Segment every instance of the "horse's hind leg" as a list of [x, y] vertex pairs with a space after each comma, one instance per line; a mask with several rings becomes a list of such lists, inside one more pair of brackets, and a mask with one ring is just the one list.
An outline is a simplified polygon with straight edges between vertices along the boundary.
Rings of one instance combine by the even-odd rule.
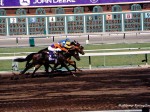
[[45, 72], [48, 73], [49, 73], [49, 65], [48, 64], [44, 64]]
[[11, 77], [12, 80], [16, 80], [22, 78], [24, 78], [23, 74], [29, 69], [30, 69], [29, 66], [27, 67], [22, 71], [18, 74], [16, 74], [14, 73], [13, 77]]
[[21, 71], [19, 75], [21, 75], [25, 74], [26, 71], [33, 67], [33, 64], [29, 64], [23, 71]]

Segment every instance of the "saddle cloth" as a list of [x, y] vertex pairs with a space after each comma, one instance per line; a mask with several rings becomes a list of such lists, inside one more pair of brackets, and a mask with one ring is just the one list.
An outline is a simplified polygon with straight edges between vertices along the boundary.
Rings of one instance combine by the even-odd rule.
[[50, 51], [49, 54], [49, 60], [51, 61], [52, 60], [56, 60], [56, 56], [54, 52], [52, 51]]

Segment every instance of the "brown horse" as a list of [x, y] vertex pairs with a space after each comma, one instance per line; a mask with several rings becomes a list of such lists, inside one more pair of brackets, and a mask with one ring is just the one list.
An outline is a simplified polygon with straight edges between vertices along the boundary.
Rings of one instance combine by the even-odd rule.
[[[75, 71], [77, 70], [81, 71], [78, 67], [77, 69], [76, 62], [76, 61], [71, 60], [72, 55], [77, 61], [80, 61], [80, 57], [79, 54], [85, 55], [83, 54], [85, 54], [83, 50], [84, 50], [84, 47], [80, 45], [77, 41], [75, 41], [71, 42], [71, 44], [72, 48], [70, 50], [69, 48], [69, 53], [65, 53], [63, 54], [67, 61], [67, 65], [69, 66], [70, 65], [74, 67]], [[54, 69], [52, 69], [52, 71], [57, 70], [56, 68], [59, 64], [60, 63], [56, 63], [55, 65], [54, 63]], [[48, 73], [48, 65], [44, 65], [45, 67], [45, 71]], [[49, 49], [46, 48], [45, 49], [38, 51], [40, 52], [42, 52]], [[49, 67], [52, 68], [50, 65]]]
[[[56, 70], [56, 68], [58, 65], [62, 65], [61, 66], [66, 68], [72, 75], [74, 75], [71, 71], [68, 66], [68, 64], [73, 66], [76, 69], [74, 70], [79, 69], [76, 66], [76, 62], [71, 60], [71, 56], [72, 56], [79, 61], [80, 59], [79, 54], [80, 52], [83, 56], [84, 54], [83, 50], [84, 48], [79, 44], [74, 42], [73, 41], [72, 46], [73, 44], [72, 49], [69, 50], [69, 53], [64, 53], [62, 52], [57, 54], [57, 62], [56, 64], [54, 60], [50, 61], [49, 62], [49, 57], [47, 53], [47, 48], [44, 49], [39, 51], [38, 53], [33, 53], [29, 54], [26, 58], [18, 58], [13, 61], [22, 62], [28, 61], [27, 62], [25, 69], [19, 74], [23, 74], [28, 70], [33, 67], [35, 67], [35, 69], [32, 74], [32, 78], [33, 77], [36, 71], [43, 65], [45, 66], [47, 73], [48, 71], [48, 67], [51, 67], [52, 71]], [[49, 65], [50, 64], [54, 64], [54, 68]], [[32, 61], [31, 63], [29, 62]]]
[[[76, 62], [71, 60], [72, 55], [78, 62], [80, 60], [79, 53], [83, 55], [84, 55], [84, 50], [83, 52], [84, 48], [84, 47], [80, 45], [77, 41], [74, 41], [72, 42], [71, 43], [72, 48], [70, 50], [69, 48], [69, 53], [65, 53], [65, 55], [63, 54], [66, 58], [68, 63], [67, 62], [68, 67], [70, 65], [74, 67], [76, 72], [76, 70], [82, 71], [78, 68], [77, 69]], [[52, 70], [53, 71], [54, 71], [52, 66], [49, 64], [54, 64], [55, 65], [54, 68], [56, 71], [56, 67], [60, 64], [57, 63], [57, 65], [54, 61], [50, 61], [44, 64], [44, 65], [46, 73], [49, 73], [49, 66]], [[27, 55], [26, 59], [27, 57], [27, 60], [26, 67], [32, 59], [32, 55], [33, 54], [29, 55], [29, 58]], [[48, 52], [48, 48], [45, 48], [41, 50], [37, 53], [47, 53]]]

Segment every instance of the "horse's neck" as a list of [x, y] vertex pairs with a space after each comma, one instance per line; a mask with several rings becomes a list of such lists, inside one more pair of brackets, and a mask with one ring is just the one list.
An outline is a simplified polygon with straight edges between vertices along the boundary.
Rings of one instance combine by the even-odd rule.
[[48, 51], [48, 48], [45, 48], [41, 50], [37, 53], [45, 52]]

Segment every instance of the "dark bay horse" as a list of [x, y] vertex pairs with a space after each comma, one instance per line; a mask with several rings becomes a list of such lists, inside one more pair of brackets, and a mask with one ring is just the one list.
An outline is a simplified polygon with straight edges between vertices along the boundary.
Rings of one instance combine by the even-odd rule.
[[[69, 53], [65, 53], [65, 51], [63, 54], [67, 61], [67, 65], [69, 66], [70, 65], [74, 67], [75, 71], [77, 70], [81, 71], [78, 67], [77, 69], [76, 62], [76, 61], [71, 60], [72, 55], [77, 61], [80, 61], [80, 58], [79, 53], [83, 55], [85, 54], [84, 51], [84, 47], [80, 45], [77, 41], [74, 41], [72, 42], [71, 43], [72, 48], [67, 50], [69, 51]], [[54, 63], [54, 69], [52, 69], [53, 72], [55, 68], [56, 70], [56, 68], [59, 64], [60, 63], [56, 63], [55, 65]], [[49, 65], [44, 65], [45, 67], [45, 71], [48, 72], [48, 66]], [[46, 50], [47, 51], [48, 50], [46, 47], [45, 49], [38, 51], [41, 52], [42, 52]], [[50, 65], [49, 67], [52, 68]]]
[[[84, 48], [78, 44], [74, 42], [73, 44], [72, 42], [73, 46], [72, 49], [69, 50], [69, 53], [62, 53], [62, 52], [57, 54], [57, 62], [56, 64], [54, 60], [50, 61], [49, 61], [48, 57], [49, 59], [48, 53], [47, 55], [47, 51], [48, 49], [46, 48], [41, 50], [37, 53], [33, 53], [29, 54], [26, 58], [18, 58], [13, 61], [22, 62], [23, 62], [27, 61], [25, 69], [21, 72], [20, 73], [20, 74], [24, 74], [27, 70], [33, 67], [35, 67], [35, 69], [32, 74], [33, 77], [35, 73], [43, 64], [45, 66], [46, 70], [47, 71], [48, 71], [48, 67], [52, 67], [51, 68], [53, 72], [59, 64], [60, 65], [66, 68], [70, 73], [70, 74], [74, 75], [69, 68], [67, 64], [71, 65], [76, 69], [77, 69], [76, 64], [76, 62], [75, 61], [71, 61], [71, 57], [72, 55], [75, 59], [80, 60], [79, 54], [77, 53], [81, 53], [83, 56], [84, 54], [83, 50]], [[54, 64], [54, 68], [49, 65], [50, 64]], [[31, 63], [29, 62], [32, 61]]]
[[[78, 52], [79, 53], [83, 55], [84, 55], [84, 50], [83, 52], [84, 48], [84, 47], [80, 45], [77, 41], [74, 41], [72, 42], [71, 43], [72, 48], [67, 50], [69, 50], [69, 53], [65, 53], [63, 54], [66, 58], [68, 63], [66, 64], [73, 66], [76, 72], [76, 70], [77, 70], [81, 71], [80, 70], [78, 67], [77, 69], [76, 62], [71, 60], [72, 55], [78, 62], [80, 59]], [[44, 65], [46, 73], [49, 73], [49, 66], [52, 70], [53, 71], [54, 71], [51, 65], [49, 64], [53, 64], [55, 65], [54, 68], [56, 69], [56, 65], [59, 66], [58, 65], [60, 64], [57, 64], [59, 63], [55, 64], [55, 62], [54, 61], [50, 61], [44, 64]], [[26, 67], [32, 59], [32, 54], [30, 55], [29, 54], [26, 58], [27, 60]], [[45, 53], [49, 52], [48, 49], [49, 48], [45, 48], [37, 52], [40, 53]], [[34, 55], [34, 52], [33, 54]]]

